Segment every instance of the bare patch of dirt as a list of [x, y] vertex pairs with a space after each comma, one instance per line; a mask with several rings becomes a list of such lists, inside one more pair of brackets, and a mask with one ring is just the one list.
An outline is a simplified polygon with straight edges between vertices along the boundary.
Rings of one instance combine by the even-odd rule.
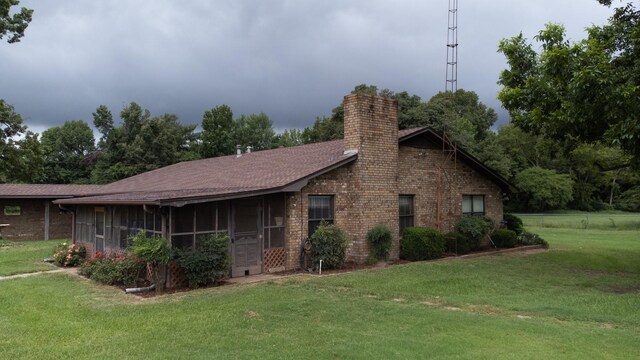
[[616, 294], [623, 294], [640, 293], [640, 286], [620, 287], [614, 286], [608, 288], [608, 292], [610, 292]]
[[245, 314], [246, 317], [249, 318], [259, 318], [260, 316], [257, 312], [251, 311], [247, 311]]

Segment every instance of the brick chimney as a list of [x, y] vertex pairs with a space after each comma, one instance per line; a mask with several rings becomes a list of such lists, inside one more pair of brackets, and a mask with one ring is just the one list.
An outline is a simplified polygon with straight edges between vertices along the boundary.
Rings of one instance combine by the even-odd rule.
[[362, 94], [351, 94], [344, 97], [344, 135], [345, 151], [358, 151], [357, 159], [354, 165], [354, 175], [352, 179], [354, 193], [359, 195], [355, 198], [352, 210], [352, 219], [358, 219], [357, 223], [351, 224], [349, 231], [351, 235], [351, 243], [347, 255], [353, 260], [360, 262], [366, 261], [370, 248], [366, 238], [367, 231], [376, 225], [383, 224], [390, 228], [394, 237], [391, 253], [391, 258], [397, 258], [399, 253], [398, 232], [399, 225], [398, 184], [398, 135], [397, 100]]

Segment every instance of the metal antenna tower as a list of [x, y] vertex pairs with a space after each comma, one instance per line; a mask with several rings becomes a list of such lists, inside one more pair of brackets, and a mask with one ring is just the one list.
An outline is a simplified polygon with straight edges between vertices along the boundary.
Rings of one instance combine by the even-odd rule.
[[455, 213], [454, 210], [456, 203], [453, 193], [452, 182], [455, 181], [457, 166], [457, 146], [453, 140], [449, 137], [451, 124], [455, 120], [454, 103], [454, 99], [457, 88], [457, 57], [458, 39], [457, 35], [458, 19], [458, 0], [449, 0], [448, 21], [447, 44], [446, 80], [445, 87], [445, 109], [442, 124], [442, 155], [441, 160], [437, 167], [436, 190], [436, 226], [439, 231], [448, 231], [451, 224], [444, 224], [443, 217], [443, 212], [448, 213], [446, 218], [450, 222]]
[[457, 89], [457, 61], [458, 37], [457, 33], [458, 21], [458, 0], [449, 0], [448, 21], [447, 46], [447, 58], [446, 77], [445, 92], [455, 92]]

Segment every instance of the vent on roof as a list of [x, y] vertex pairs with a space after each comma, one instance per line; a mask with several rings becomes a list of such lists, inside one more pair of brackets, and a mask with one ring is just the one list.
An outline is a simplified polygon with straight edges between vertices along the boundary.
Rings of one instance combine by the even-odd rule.
[[247, 146], [246, 152], [247, 154], [251, 153], [252, 149], [252, 146]]
[[236, 145], [236, 157], [241, 157], [242, 154], [241, 145], [237, 144], [239, 145]]

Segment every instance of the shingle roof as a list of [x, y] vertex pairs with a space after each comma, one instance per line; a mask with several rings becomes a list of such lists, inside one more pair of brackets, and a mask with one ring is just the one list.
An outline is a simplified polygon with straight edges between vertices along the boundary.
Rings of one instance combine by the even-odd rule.
[[[295, 191], [305, 184], [308, 179], [319, 175], [356, 159], [356, 153], [344, 154], [344, 140], [337, 140], [325, 142], [246, 153], [238, 157], [234, 155], [183, 162], [147, 172], [105, 185], [93, 196], [75, 198], [56, 201], [61, 204], [101, 204], [110, 203], [133, 204], [148, 204], [175, 203], [183, 201], [195, 201], [199, 199], [249, 196], [255, 194], [283, 191]], [[425, 128], [415, 128], [398, 131], [399, 141], [424, 133], [436, 134]]]
[[270, 190], [278, 191], [307, 178], [312, 177], [348, 162], [355, 160], [356, 154], [344, 154], [343, 140], [332, 141], [298, 146], [246, 153], [239, 157], [232, 155], [178, 163], [130, 177], [104, 186], [102, 193], [111, 195], [105, 195], [63, 200], [58, 201], [63, 204], [92, 203], [147, 203], [172, 202], [201, 197], [220, 197], [232, 194], [238, 195]]
[[76, 185], [54, 184], [0, 184], [0, 198], [60, 198], [78, 196], [82, 196], [100, 193], [103, 186], [101, 185]]

